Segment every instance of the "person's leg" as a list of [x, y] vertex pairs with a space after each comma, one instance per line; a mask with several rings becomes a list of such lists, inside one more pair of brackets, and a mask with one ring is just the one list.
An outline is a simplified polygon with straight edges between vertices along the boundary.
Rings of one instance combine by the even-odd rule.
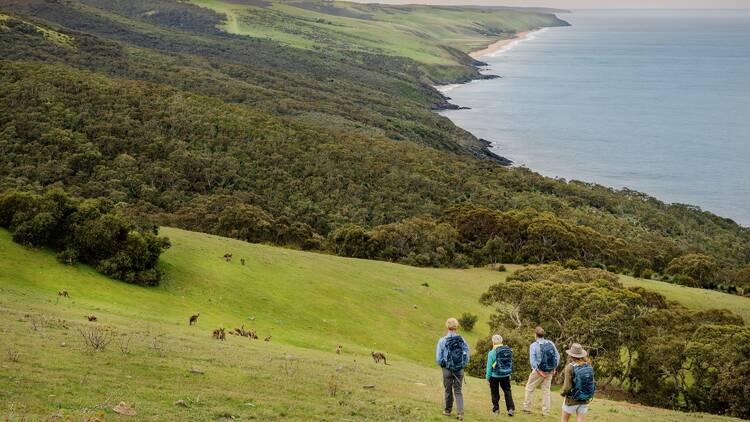
[[584, 422], [588, 411], [588, 405], [581, 405], [583, 406], [579, 406], [576, 415], [576, 422]]
[[499, 384], [503, 391], [506, 404], [506, 408], [508, 411], [515, 410], [515, 406], [513, 401], [511, 388], [510, 377], [499, 378]]
[[499, 412], [499, 393], [500, 379], [492, 377], [489, 381], [490, 390], [492, 403], [492, 412]]
[[525, 387], [525, 395], [523, 405], [523, 412], [530, 412], [533, 399], [534, 391], [539, 384], [543, 381], [543, 378], [539, 375], [537, 371], [533, 370], [530, 374]]
[[453, 376], [451, 372], [445, 368], [442, 368], [443, 382], [444, 387], [445, 409], [444, 407], [445, 413], [451, 413], [453, 405]]
[[561, 417], [561, 422], [568, 422], [569, 420], [570, 414], [565, 412], [563, 409]]
[[551, 385], [553, 376], [551, 374], [546, 377], [543, 377], [541, 381], [542, 397], [542, 413], [545, 417], [549, 415], [550, 407], [550, 400], [551, 402], [550, 393]]
[[464, 404], [462, 390], [462, 386], [464, 378], [464, 370], [454, 372], [454, 376], [453, 389], [456, 403], [457, 411], [458, 415], [463, 415], [464, 411]]

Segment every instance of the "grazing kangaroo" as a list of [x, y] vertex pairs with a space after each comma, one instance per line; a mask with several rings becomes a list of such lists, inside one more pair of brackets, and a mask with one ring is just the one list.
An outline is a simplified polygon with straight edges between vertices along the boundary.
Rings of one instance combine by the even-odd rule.
[[337, 355], [340, 355], [342, 351], [342, 347], [341, 345], [337, 345], [336, 350], [337, 351], [335, 351]]
[[85, 317], [89, 320], [88, 321], [92, 322], [96, 322], [97, 321], [97, 317], [93, 315], [88, 315]]
[[68, 292], [66, 290], [62, 290], [58, 292], [58, 296], [68, 298], [70, 297]]
[[197, 323], [197, 321], [200, 315], [200, 313], [199, 313], [192, 315], [189, 319], [189, 324], [190, 326], [198, 324]]
[[269, 336], [265, 337], [264, 341], [269, 342], [271, 341], [272, 336]]
[[242, 265], [244, 266], [246, 261], [244, 260], [246, 259], [242, 258], [240, 259], [241, 265]]
[[226, 262], [230, 262], [232, 259], [232, 254], [230, 253], [225, 253], [223, 257], [224, 258]]
[[385, 354], [384, 354], [380, 352], [371, 352], [371, 354], [376, 364], [380, 362], [382, 360], [384, 364], [384, 365], [388, 365], [387, 362]]
[[224, 328], [214, 329], [212, 336], [214, 339], [223, 341], [226, 339], [225, 334], [225, 330]]

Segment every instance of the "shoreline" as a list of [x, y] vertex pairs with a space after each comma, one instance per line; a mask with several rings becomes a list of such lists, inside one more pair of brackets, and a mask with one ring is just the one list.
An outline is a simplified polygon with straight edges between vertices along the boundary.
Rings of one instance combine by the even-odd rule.
[[510, 45], [515, 42], [521, 41], [527, 38], [529, 35], [543, 29], [531, 29], [533, 30], [524, 31], [517, 33], [511, 38], [506, 38], [498, 40], [482, 49], [474, 51], [468, 54], [472, 59], [478, 60], [484, 57], [493, 55], [506, 49]]

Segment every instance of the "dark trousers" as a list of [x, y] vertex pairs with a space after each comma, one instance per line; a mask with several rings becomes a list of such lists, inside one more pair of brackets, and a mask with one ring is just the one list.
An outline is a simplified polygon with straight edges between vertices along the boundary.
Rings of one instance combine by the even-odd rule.
[[491, 377], [489, 383], [493, 408], [493, 412], [499, 411], [499, 401], [500, 397], [499, 392], [499, 388], [502, 388], [504, 395], [507, 410], [514, 410], [515, 408], [512, 396], [510, 381], [510, 377], [497, 378]]

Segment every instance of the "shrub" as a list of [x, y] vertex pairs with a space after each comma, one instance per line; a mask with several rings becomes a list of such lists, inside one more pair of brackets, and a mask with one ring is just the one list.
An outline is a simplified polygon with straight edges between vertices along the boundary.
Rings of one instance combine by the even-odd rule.
[[462, 328], [470, 333], [472, 331], [478, 319], [477, 315], [466, 312], [461, 315], [461, 317], [457, 319], [459, 323]]
[[112, 210], [112, 206], [106, 201], [93, 200], [79, 201], [58, 190], [53, 190], [42, 196], [12, 191], [0, 194], [0, 225], [12, 230], [14, 241], [27, 245], [52, 248], [58, 252], [57, 258], [60, 262], [72, 264], [80, 260], [95, 267], [104, 274], [131, 283], [143, 285], [157, 285], [162, 275], [156, 267], [160, 254], [170, 246], [168, 239], [158, 236], [155, 231], [139, 228]]

